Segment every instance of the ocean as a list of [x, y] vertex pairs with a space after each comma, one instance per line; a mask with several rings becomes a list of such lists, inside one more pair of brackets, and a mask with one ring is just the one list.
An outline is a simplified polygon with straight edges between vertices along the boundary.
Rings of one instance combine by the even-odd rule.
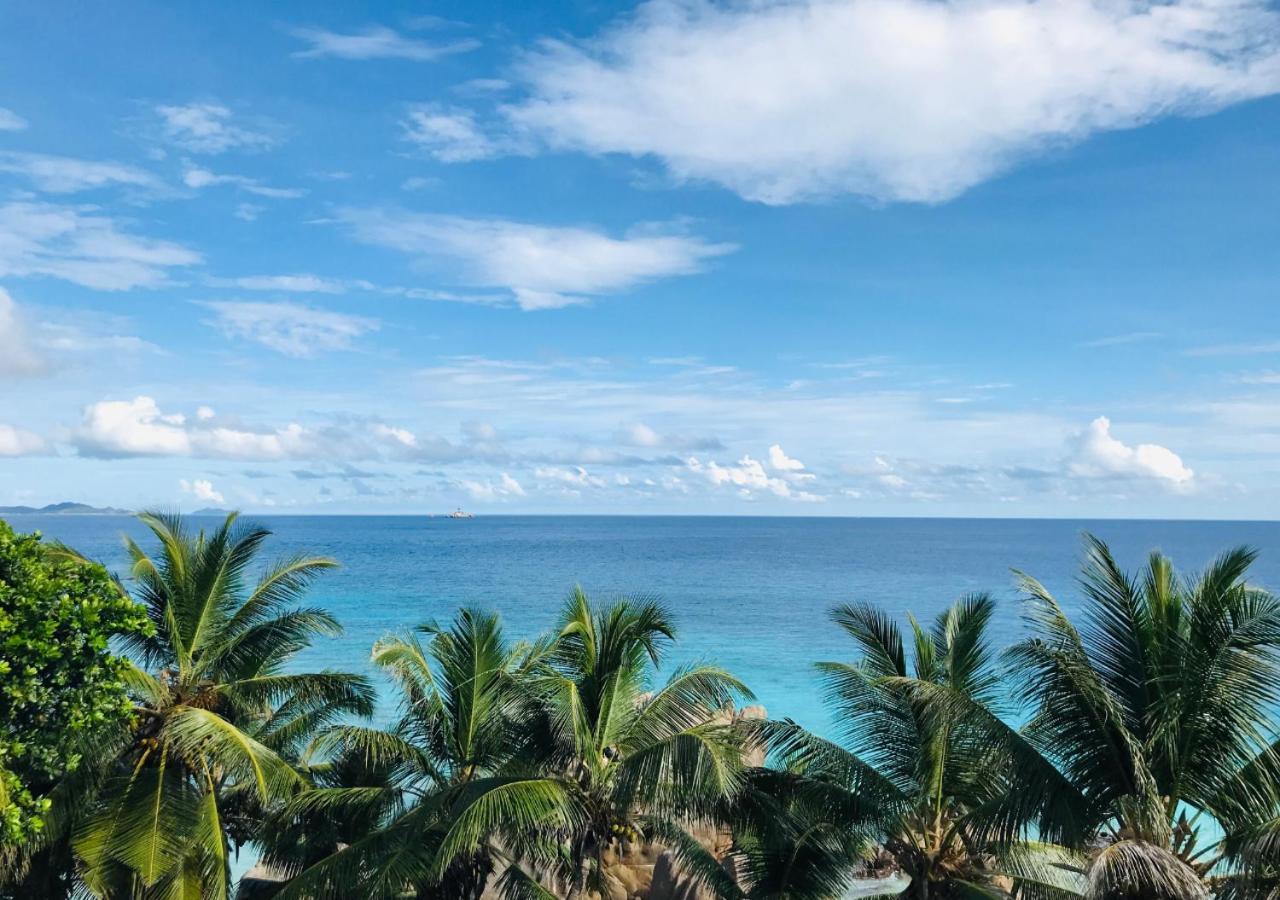
[[[828, 618], [832, 606], [853, 601], [875, 602], [905, 622], [908, 611], [925, 622], [966, 592], [989, 591], [1001, 602], [991, 636], [1000, 647], [1020, 637], [1022, 627], [1011, 568], [1039, 577], [1070, 610], [1076, 605], [1075, 579], [1085, 530], [1106, 539], [1126, 569], [1136, 569], [1153, 547], [1163, 549], [1184, 573], [1200, 569], [1219, 552], [1242, 543], [1262, 551], [1253, 571], [1254, 582], [1280, 590], [1280, 522], [1121, 521], [707, 517], [568, 517], [495, 515], [463, 520], [406, 516], [370, 517], [254, 516], [275, 532], [268, 555], [306, 552], [333, 556], [343, 567], [317, 581], [308, 601], [332, 610], [346, 629], [343, 635], [311, 649], [301, 662], [313, 666], [367, 672], [369, 649], [376, 638], [430, 620], [447, 621], [461, 604], [498, 610], [511, 636], [531, 636], [554, 624], [565, 596], [578, 584], [598, 601], [623, 596], [659, 597], [672, 610], [680, 633], [668, 665], [698, 660], [720, 664], [744, 680], [773, 717], [789, 717], [823, 734], [837, 731], [824, 709], [813, 662], [853, 659], [852, 643]], [[126, 516], [10, 516], [12, 526], [59, 539], [116, 569], [126, 563], [120, 537], [125, 531], [147, 545], [145, 528]]]

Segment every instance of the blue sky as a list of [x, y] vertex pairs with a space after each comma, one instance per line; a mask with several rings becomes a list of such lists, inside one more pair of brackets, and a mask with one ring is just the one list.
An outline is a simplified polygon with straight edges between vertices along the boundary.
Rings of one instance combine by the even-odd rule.
[[1275, 312], [1280, 253], [1280, 8], [1251, 0], [1060, 2], [1053, 0], [761, 0], [751, 3], [661, 0], [640, 4], [364, 3], [4, 4], [0, 20], [0, 505], [73, 499], [123, 506], [220, 506], [279, 512], [565, 512], [1274, 518], [1280, 495], [1280, 321]]

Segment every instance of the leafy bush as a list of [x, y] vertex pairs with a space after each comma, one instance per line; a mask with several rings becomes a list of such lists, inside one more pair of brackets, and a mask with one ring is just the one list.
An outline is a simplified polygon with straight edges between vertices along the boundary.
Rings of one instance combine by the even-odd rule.
[[0, 520], [0, 843], [18, 842], [40, 832], [49, 801], [42, 796], [59, 777], [78, 768], [85, 745], [96, 731], [121, 723], [132, 714], [125, 684], [128, 662], [112, 653], [110, 643], [113, 636], [152, 629], [143, 608], [130, 600], [102, 566], [64, 557], [34, 534], [20, 534]]

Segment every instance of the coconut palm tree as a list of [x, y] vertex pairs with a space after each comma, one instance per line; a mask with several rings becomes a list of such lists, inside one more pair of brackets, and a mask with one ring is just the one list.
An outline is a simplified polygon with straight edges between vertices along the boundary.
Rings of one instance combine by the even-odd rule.
[[687, 832], [691, 823], [715, 823], [724, 804], [742, 785], [744, 733], [727, 714], [736, 699], [752, 697], [745, 685], [724, 670], [708, 664], [676, 668], [661, 687], [654, 685], [656, 671], [676, 633], [669, 615], [659, 603], [646, 600], [622, 600], [596, 607], [579, 588], [567, 600], [556, 636], [535, 672], [536, 727], [526, 753], [548, 789], [567, 800], [554, 825], [512, 845], [518, 864], [507, 870], [506, 887], [511, 895], [545, 896], [534, 889], [528, 873], [552, 873], [568, 897], [608, 890], [608, 857], [634, 842], [657, 841], [669, 847], [690, 875], [721, 895], [738, 896], [736, 887], [715, 859]]
[[[866, 603], [836, 608], [832, 618], [854, 640], [860, 652], [857, 662], [819, 664], [838, 729], [839, 741], [826, 741], [789, 722], [762, 723], [762, 735], [784, 770], [772, 773], [761, 787], [767, 798], [786, 800], [776, 816], [755, 816], [757, 823], [781, 822], [805, 843], [745, 822], [739, 842], [753, 897], [835, 897], [835, 887], [851, 875], [860, 849], [876, 841], [910, 883], [899, 896], [917, 898], [992, 898], [1030, 895], [1055, 896], [1070, 885], [1072, 874], [1053, 865], [1066, 859], [1065, 851], [1020, 841], [994, 842], [984, 830], [985, 813], [1009, 789], [1008, 756], [972, 724], [974, 707], [997, 721], [1001, 682], [986, 632], [995, 606], [988, 594], [965, 597], [938, 616], [929, 630], [910, 618], [910, 657], [898, 625], [884, 612]], [[964, 705], [931, 702], [938, 690], [964, 699]]]
[[1030, 701], [1030, 717], [1018, 740], [1017, 780], [1005, 808], [1005, 824], [1030, 817], [1041, 835], [1088, 851], [1087, 895], [1099, 898], [1192, 898], [1230, 891], [1241, 897], [1251, 874], [1238, 866], [1262, 867], [1280, 816], [1280, 760], [1273, 712], [1280, 697], [1280, 599], [1247, 583], [1254, 552], [1243, 547], [1226, 552], [1196, 578], [1179, 577], [1168, 557], [1152, 552], [1144, 570], [1134, 577], [1123, 572], [1104, 542], [1086, 535], [1086, 560], [1080, 582], [1084, 601], [1074, 624], [1048, 590], [1032, 577], [1021, 576], [1032, 635], [1009, 650], [1015, 689]]
[[[526, 736], [521, 727], [528, 701], [520, 695], [538, 648], [507, 642], [497, 615], [463, 608], [447, 628], [429, 622], [409, 634], [384, 638], [373, 647], [372, 661], [394, 681], [400, 695], [400, 716], [388, 730], [344, 724], [325, 731], [311, 749], [319, 781], [329, 784], [298, 797], [272, 825], [268, 859], [288, 870], [301, 871], [283, 892], [282, 897], [365, 897], [476, 898], [502, 859], [496, 843], [480, 841], [438, 869], [435, 861], [457, 818], [480, 794], [518, 791], [527, 779], [511, 772]], [[328, 841], [325, 854], [305, 853], [307, 848]]]
[[148, 610], [154, 633], [129, 637], [122, 648], [135, 663], [129, 686], [136, 700], [134, 722], [114, 738], [104, 738], [91, 765], [67, 788], [52, 831], [72, 840], [82, 887], [95, 895], [117, 897], [227, 897], [229, 892], [229, 850], [249, 840], [264, 813], [306, 787], [306, 780], [290, 759], [312, 731], [345, 715], [371, 713], [374, 697], [372, 686], [360, 676], [338, 672], [294, 672], [287, 663], [316, 638], [340, 634], [338, 623], [325, 610], [297, 605], [313, 578], [335, 565], [331, 559], [298, 555], [267, 565], [255, 579], [254, 571], [269, 530], [239, 523], [234, 513], [212, 531], [195, 531], [178, 515], [144, 513], [139, 517], [160, 545], [154, 555], [126, 538], [131, 564], [128, 592]]
[[347, 727], [334, 730], [321, 747], [391, 765], [397, 776], [390, 786], [320, 789], [298, 798], [291, 807], [298, 812], [362, 808], [378, 812], [383, 826], [304, 872], [283, 891], [282, 897], [349, 896], [354, 884], [361, 896], [473, 897], [495, 880], [508, 897], [572, 897], [605, 885], [608, 853], [631, 841], [662, 839], [695, 871], [729, 891], [733, 887], [719, 865], [680, 826], [710, 812], [738, 786], [743, 742], [722, 711], [737, 696], [749, 696], [740, 683], [716, 667], [692, 666], [676, 670], [656, 693], [649, 693], [652, 674], [675, 632], [665, 611], [655, 603], [622, 601], [597, 610], [580, 590], [568, 601], [557, 633], [530, 646], [509, 646], [501, 637], [496, 617], [465, 610], [447, 631], [429, 625], [426, 647], [410, 636], [379, 643], [374, 658], [397, 679], [402, 695], [402, 718], [389, 732]]

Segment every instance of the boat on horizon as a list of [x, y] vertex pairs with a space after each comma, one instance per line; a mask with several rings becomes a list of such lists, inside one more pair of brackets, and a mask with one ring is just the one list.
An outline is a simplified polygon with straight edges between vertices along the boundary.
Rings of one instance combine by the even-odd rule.
[[460, 506], [454, 511], [448, 514], [446, 518], [457, 519], [468, 519], [475, 518], [475, 514], [464, 511]]

